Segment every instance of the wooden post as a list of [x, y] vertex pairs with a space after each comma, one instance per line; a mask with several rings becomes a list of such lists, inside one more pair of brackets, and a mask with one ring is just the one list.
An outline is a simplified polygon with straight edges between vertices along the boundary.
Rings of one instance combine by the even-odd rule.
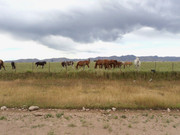
[[65, 66], [66, 68], [66, 73], [67, 71], [67, 65]]
[[172, 71], [174, 71], [174, 63], [172, 63]]
[[32, 73], [33, 71], [33, 67], [34, 63], [32, 61]]
[[48, 67], [49, 70], [49, 74], [50, 72], [50, 61], [49, 64], [49, 69]]

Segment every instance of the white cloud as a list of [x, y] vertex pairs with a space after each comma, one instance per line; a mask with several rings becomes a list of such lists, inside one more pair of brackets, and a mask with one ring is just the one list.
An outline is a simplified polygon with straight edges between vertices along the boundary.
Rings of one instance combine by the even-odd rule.
[[25, 0], [0, 0], [0, 32], [1, 45], [0, 49], [1, 59], [38, 58], [42, 59], [44, 58], [61, 57], [76, 58], [117, 55], [119, 56], [123, 55], [132, 54], [140, 56], [154, 55], [165, 56], [180, 56], [178, 50], [180, 50], [179, 44], [180, 42], [180, 12], [179, 8], [180, 2], [176, 0], [155, 0], [135, 0], [131, 1], [127, 0], [88, 0], [90, 1], [82, 0], [70, 0], [66, 1], [62, 0]]

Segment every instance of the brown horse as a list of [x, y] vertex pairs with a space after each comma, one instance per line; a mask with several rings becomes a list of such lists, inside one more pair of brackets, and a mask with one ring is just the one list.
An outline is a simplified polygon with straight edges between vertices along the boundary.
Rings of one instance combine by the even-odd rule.
[[0, 60], [0, 71], [2, 66], [4, 69], [5, 70], [6, 70], [4, 64], [3, 60]]
[[95, 63], [96, 61], [94, 69], [95, 68], [96, 69], [98, 65], [100, 69], [101, 68], [103, 67], [103, 60], [96, 60]]
[[117, 60], [111, 60], [110, 59], [109, 64], [111, 68], [115, 68], [117, 64]]
[[124, 62], [123, 66], [124, 64], [124, 70], [126, 66], [127, 68], [127, 66], [129, 67], [134, 64], [131, 62]]
[[98, 68], [103, 68], [103, 65], [105, 69], [109, 68], [113, 68], [111, 67], [115, 68], [117, 63], [117, 60], [111, 60], [105, 59], [103, 60], [97, 60], [95, 64], [95, 67], [96, 69], [98, 65], [100, 67]]
[[90, 59], [87, 60], [83, 61], [79, 61], [76, 66], [76, 69], [78, 69], [78, 66], [83, 67], [83, 70], [87, 64], [87, 66], [89, 69]]
[[121, 68], [121, 67], [123, 64], [123, 62], [118, 61], [116, 65], [117, 68]]

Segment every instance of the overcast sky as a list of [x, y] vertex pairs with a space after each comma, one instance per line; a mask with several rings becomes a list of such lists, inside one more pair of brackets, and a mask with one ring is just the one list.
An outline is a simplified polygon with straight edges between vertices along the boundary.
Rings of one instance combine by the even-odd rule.
[[84, 58], [100, 56], [110, 56], [114, 55], [119, 56], [132, 54], [138, 56], [152, 56], [156, 55], [161, 56], [180, 56], [180, 0], [66, 0], [0, 0], [0, 59], [7, 60], [13, 60], [25, 58], [39, 58], [39, 59], [59, 57], [76, 58]]

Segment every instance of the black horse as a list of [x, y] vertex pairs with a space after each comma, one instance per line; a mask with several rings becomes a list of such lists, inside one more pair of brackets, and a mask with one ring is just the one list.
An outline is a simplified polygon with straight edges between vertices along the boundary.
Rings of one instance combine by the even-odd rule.
[[15, 62], [12, 61], [11, 63], [12, 69], [16, 69], [16, 67]]
[[35, 64], [38, 68], [39, 65], [42, 66], [42, 69], [46, 63], [46, 61], [38, 61], [40, 62], [36, 62]]
[[4, 64], [3, 60], [0, 60], [0, 71], [2, 66], [4, 69], [5, 70], [6, 70]]

